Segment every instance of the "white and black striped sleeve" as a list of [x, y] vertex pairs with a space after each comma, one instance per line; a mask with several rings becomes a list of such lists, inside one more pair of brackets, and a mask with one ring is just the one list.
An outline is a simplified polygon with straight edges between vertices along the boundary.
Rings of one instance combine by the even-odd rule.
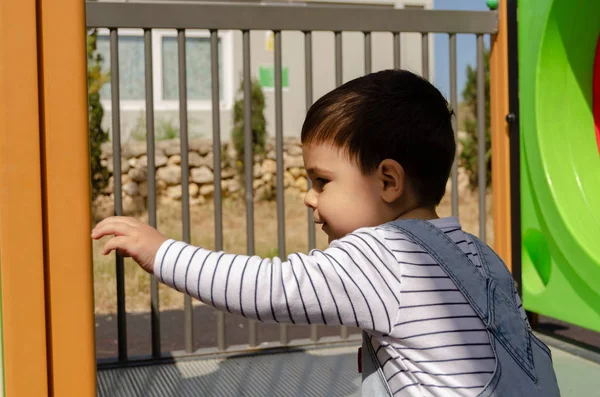
[[381, 242], [376, 230], [368, 228], [358, 231], [332, 243], [325, 251], [314, 250], [308, 255], [298, 253], [290, 254], [285, 262], [278, 258], [268, 259], [216, 252], [192, 246], [182, 242], [168, 240], [160, 248], [155, 259], [154, 272], [159, 281], [221, 310], [259, 320], [303, 324], [343, 324], [388, 333], [393, 325], [399, 306], [400, 280], [394, 267], [395, 261], [393, 255]]

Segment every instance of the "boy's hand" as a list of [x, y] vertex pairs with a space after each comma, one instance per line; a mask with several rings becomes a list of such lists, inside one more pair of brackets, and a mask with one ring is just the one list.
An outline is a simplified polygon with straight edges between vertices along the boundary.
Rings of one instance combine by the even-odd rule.
[[130, 217], [110, 217], [105, 219], [96, 225], [91, 234], [92, 238], [96, 240], [108, 235], [115, 236], [106, 242], [102, 251], [102, 255], [106, 255], [115, 249], [121, 256], [131, 256], [146, 272], [153, 273], [154, 260], [157, 252], [160, 247], [167, 239], [166, 237], [150, 226]]

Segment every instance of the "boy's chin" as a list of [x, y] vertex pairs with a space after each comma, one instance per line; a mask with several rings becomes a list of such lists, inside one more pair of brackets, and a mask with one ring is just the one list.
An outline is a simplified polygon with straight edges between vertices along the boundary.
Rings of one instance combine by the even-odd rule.
[[345, 235], [346, 234], [340, 235], [338, 235], [340, 234], [335, 232], [326, 224], [325, 223], [322, 227], [323, 232], [327, 235], [328, 240], [328, 244], [330, 244], [335, 240], [342, 239]]
[[341, 237], [336, 236], [329, 234], [327, 234], [328, 240], [328, 244], [330, 244], [334, 241], [340, 239]]

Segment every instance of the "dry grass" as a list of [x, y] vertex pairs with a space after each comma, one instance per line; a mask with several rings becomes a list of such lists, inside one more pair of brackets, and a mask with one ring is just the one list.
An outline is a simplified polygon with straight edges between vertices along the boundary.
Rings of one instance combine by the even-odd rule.
[[[97, 314], [116, 313], [116, 275], [114, 254], [105, 257], [99, 253], [105, 239], [93, 243], [95, 306]], [[255, 251], [258, 256], [269, 257], [277, 256], [277, 223], [275, 202], [258, 202], [254, 204], [255, 240]], [[308, 251], [307, 213], [301, 198], [296, 195], [288, 194], [285, 201], [286, 227], [286, 248], [288, 252], [304, 252]], [[225, 251], [242, 254], [246, 253], [246, 213], [243, 201], [225, 201], [223, 205], [223, 243]], [[129, 259], [125, 259], [125, 274], [126, 308], [127, 312], [143, 312], [150, 310], [150, 277]], [[192, 244], [214, 250], [214, 206], [210, 205], [191, 207], [191, 228]], [[181, 205], [159, 205], [157, 217], [159, 230], [172, 238], [181, 239]], [[461, 222], [465, 230], [477, 234], [479, 214], [477, 196], [471, 192], [466, 191], [460, 193], [459, 213]], [[176, 291], [161, 285], [159, 292], [161, 309], [177, 309], [183, 307], [183, 296]], [[491, 218], [491, 196], [488, 194], [487, 234], [489, 243], [493, 243], [493, 226]], [[448, 216], [452, 213], [448, 194], [437, 209], [440, 216]], [[327, 236], [317, 227], [317, 247], [322, 249], [327, 246]], [[147, 222], [147, 213], [137, 217], [142, 221]]]

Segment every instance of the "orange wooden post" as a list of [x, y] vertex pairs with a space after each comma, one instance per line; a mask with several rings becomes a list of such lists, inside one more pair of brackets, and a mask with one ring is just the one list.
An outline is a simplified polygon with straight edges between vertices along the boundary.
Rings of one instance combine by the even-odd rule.
[[36, 10], [36, 0], [0, 1], [0, 263], [4, 362], [4, 383], [6, 396], [48, 396], [48, 391], [44, 276], [44, 247], [41, 168], [38, 80]]
[[509, 127], [505, 117], [509, 112], [508, 89], [508, 48], [507, 25], [507, 14], [506, 1], [500, 1], [498, 7], [499, 21], [497, 34], [493, 35], [490, 56], [490, 98], [491, 120], [492, 179], [494, 233], [494, 248], [511, 270], [511, 222], [510, 199], [510, 167], [509, 144]]
[[7, 396], [95, 396], [95, 369], [90, 228], [89, 149], [87, 135], [86, 55], [85, 38], [84, 2], [79, 0], [24, 0], [20, 1], [0, 1], [0, 128], [0, 252], [5, 389]]
[[91, 241], [89, 155], [87, 97], [85, 22], [85, 2], [81, 0], [38, 0], [41, 42], [41, 65], [40, 84], [43, 95], [43, 123], [46, 230], [46, 258], [48, 278], [46, 287], [48, 295], [47, 315], [49, 327], [48, 342], [50, 350], [52, 392], [54, 396], [95, 396], [96, 392]]

